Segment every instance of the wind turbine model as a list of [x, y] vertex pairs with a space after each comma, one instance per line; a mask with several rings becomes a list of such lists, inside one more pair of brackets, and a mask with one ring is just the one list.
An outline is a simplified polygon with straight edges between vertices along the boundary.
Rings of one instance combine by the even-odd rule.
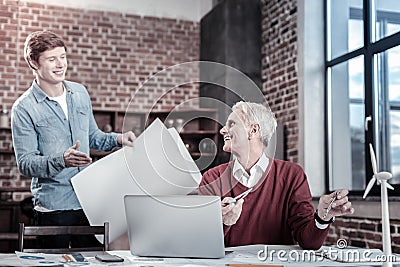
[[[394, 190], [394, 188], [386, 181], [392, 178], [392, 174], [388, 172], [377, 172], [377, 164], [375, 155], [374, 150], [371, 144], [369, 144], [371, 159], [372, 166], [373, 170], [373, 174], [372, 178], [368, 184], [363, 196], [364, 200], [365, 198], [373, 186], [376, 180], [381, 186], [381, 200], [382, 222], [383, 249], [384, 254], [387, 256], [392, 255], [391, 244], [390, 229], [389, 214], [388, 199], [387, 188]], [[392, 266], [392, 262], [386, 261], [382, 266]]]

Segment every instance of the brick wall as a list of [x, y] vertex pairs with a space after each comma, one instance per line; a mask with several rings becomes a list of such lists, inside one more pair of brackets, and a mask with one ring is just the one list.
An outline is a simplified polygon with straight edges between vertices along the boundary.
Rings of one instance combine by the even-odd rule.
[[278, 121], [284, 124], [285, 132], [285, 159], [294, 162], [298, 162], [298, 91], [297, 68], [297, 1], [287, 0], [261, 0], [262, 5], [261, 9], [262, 15], [262, 72], [263, 92], [272, 110], [276, 115]]
[[[285, 159], [294, 162], [298, 162], [298, 93], [297, 50], [297, 1], [287, 0], [261, 0], [262, 12], [262, 70], [263, 92], [266, 97], [271, 108], [276, 114], [278, 121], [282, 122], [285, 126]], [[381, 236], [382, 229], [380, 220], [354, 217], [338, 217], [331, 227], [325, 245], [335, 245], [338, 239], [346, 239], [348, 245], [366, 248], [377, 248], [382, 249]], [[392, 246], [393, 252], [400, 253], [400, 220], [391, 220]]]
[[[374, 249], [382, 249], [382, 225], [380, 220], [366, 218], [354, 217], [348, 218], [338, 217], [331, 226], [329, 232], [328, 237], [325, 243], [328, 245], [335, 245], [338, 239], [342, 239], [346, 240], [348, 245], [351, 246]], [[400, 220], [395, 220], [390, 220], [390, 225], [392, 248], [393, 253], [400, 253]]]
[[[132, 14], [79, 9], [10, 0], [0, 0], [0, 85], [0, 104], [10, 111], [13, 102], [30, 86], [33, 76], [23, 58], [23, 44], [27, 34], [33, 31], [47, 29], [59, 34], [65, 40], [68, 50], [68, 66], [67, 79], [80, 82], [86, 86], [91, 97], [94, 109], [125, 110], [133, 96], [131, 106], [136, 111], [161, 110], [169, 110], [183, 101], [198, 97], [197, 84], [187, 84], [166, 92], [177, 84], [198, 77], [198, 71], [195, 67], [176, 75], [160, 75], [149, 84], [142, 85], [149, 77], [166, 68], [179, 63], [198, 60], [199, 56], [199, 22], [152, 17], [143, 17]], [[23, 178], [17, 171], [13, 155], [9, 153], [0, 153], [0, 187], [29, 187], [30, 179]], [[0, 129], [0, 149], [11, 147], [11, 135], [9, 130]], [[18, 200], [24, 196], [15, 193], [14, 199]], [[189, 106], [196, 106], [196, 102], [190, 102]]]

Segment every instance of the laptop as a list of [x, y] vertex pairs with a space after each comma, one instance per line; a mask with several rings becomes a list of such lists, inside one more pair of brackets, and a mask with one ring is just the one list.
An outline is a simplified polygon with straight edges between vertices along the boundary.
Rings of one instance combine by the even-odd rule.
[[127, 195], [124, 198], [125, 208], [130, 248], [132, 255], [140, 256], [161, 257], [209, 258], [223, 258], [225, 254], [224, 251], [224, 241], [220, 198], [216, 196], [185, 195], [169, 196]]

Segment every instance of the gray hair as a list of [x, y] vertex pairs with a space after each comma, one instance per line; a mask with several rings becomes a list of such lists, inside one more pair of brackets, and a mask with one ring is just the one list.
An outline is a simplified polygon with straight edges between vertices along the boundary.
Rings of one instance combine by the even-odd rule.
[[232, 107], [232, 111], [237, 109], [243, 112], [246, 122], [250, 124], [257, 124], [260, 126], [261, 140], [266, 147], [271, 139], [271, 138], [275, 131], [277, 126], [277, 122], [274, 114], [270, 108], [258, 103], [239, 101]]

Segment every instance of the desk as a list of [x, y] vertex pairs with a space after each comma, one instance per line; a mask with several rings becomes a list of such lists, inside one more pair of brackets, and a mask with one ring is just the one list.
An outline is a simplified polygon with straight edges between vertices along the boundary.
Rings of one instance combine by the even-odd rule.
[[[314, 251], [301, 250], [296, 246], [278, 246], [268, 245], [267, 247], [263, 245], [244, 246], [244, 247], [226, 248], [227, 254], [223, 259], [199, 259], [177, 258], [154, 258], [138, 257], [131, 255], [130, 251], [125, 250], [113, 251], [109, 251], [110, 254], [118, 255], [126, 260], [122, 263], [105, 264], [94, 259], [95, 252], [83, 253], [88, 262], [84, 266], [117, 266], [121, 267], [132, 266], [152, 266], [156, 267], [171, 266], [229, 266], [229, 264], [249, 264], [246, 266], [257, 265], [269, 265], [294, 266], [298, 267], [303, 266], [382, 266], [382, 263], [376, 262], [361, 262], [345, 263], [334, 261], [315, 255], [314, 261], [300, 259], [294, 260], [297, 254], [308, 252], [304, 255], [313, 255]], [[0, 254], [0, 266], [62, 266], [63, 263], [59, 260], [56, 264], [38, 264], [37, 262], [26, 260], [23, 261], [19, 260], [16, 254]], [[64, 266], [82, 266], [82, 264], [74, 263], [64, 263]], [[392, 266], [400, 267], [400, 258], [396, 258], [396, 263]], [[354, 249], [361, 253], [367, 250], [363, 249]], [[55, 255], [59, 258], [45, 258], [47, 259], [61, 259], [61, 255]], [[260, 255], [266, 258], [265, 260], [259, 260]], [[44, 254], [46, 255], [54, 257], [54, 254]], [[268, 257], [264, 256], [267, 251]], [[379, 254], [372, 254], [373, 257]]]

